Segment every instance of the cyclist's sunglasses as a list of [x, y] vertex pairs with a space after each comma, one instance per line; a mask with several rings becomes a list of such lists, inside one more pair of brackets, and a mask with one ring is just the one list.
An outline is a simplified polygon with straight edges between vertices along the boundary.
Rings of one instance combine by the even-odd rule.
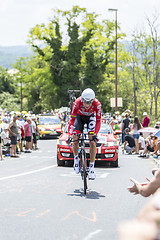
[[87, 101], [84, 99], [82, 99], [82, 102], [86, 104], [90, 104], [93, 103], [94, 100], [93, 99], [88, 101]]

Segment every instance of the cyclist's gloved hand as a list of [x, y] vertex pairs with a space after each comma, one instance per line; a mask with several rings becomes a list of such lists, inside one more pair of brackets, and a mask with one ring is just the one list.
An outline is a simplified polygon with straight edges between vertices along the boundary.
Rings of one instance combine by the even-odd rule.
[[67, 142], [69, 145], [72, 141], [73, 140], [71, 136], [69, 136]]

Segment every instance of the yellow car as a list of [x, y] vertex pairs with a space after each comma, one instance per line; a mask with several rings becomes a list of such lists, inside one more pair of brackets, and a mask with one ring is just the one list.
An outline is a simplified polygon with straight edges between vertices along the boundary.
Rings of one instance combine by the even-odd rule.
[[58, 116], [50, 115], [38, 115], [37, 117], [37, 121], [39, 132], [39, 137], [42, 138], [47, 138], [51, 137], [50, 138], [54, 136], [58, 136], [61, 135], [61, 122]]

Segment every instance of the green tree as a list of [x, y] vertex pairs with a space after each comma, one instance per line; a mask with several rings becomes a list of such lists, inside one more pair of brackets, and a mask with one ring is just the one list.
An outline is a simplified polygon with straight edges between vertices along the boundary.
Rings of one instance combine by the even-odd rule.
[[[105, 79], [104, 75], [108, 69], [105, 67], [114, 60], [110, 57], [112, 50], [113, 52], [115, 40], [113, 36], [114, 24], [108, 21], [98, 22], [97, 20], [98, 16], [94, 13], [87, 13], [86, 8], [79, 8], [78, 6], [74, 6], [71, 11], [56, 11], [55, 15], [48, 25], [37, 25], [30, 31], [29, 42], [35, 51], [43, 61], [49, 64], [50, 68], [51, 77], [47, 83], [50, 87], [50, 95], [52, 91], [56, 98], [50, 107], [59, 107], [68, 103], [68, 96], [67, 89], [83, 89], [87, 87], [91, 87], [98, 93], [97, 85], [100, 85]], [[62, 34], [60, 30], [60, 23], [62, 19], [67, 25], [66, 33], [67, 42], [62, 38]], [[47, 97], [49, 99], [49, 93]]]
[[9, 111], [19, 111], [20, 104], [19, 101], [16, 96], [8, 92], [2, 92], [4, 93], [0, 93], [0, 105], [2, 109], [7, 109]]
[[14, 94], [15, 90], [15, 88], [14, 84], [13, 79], [9, 74], [7, 71], [7, 69], [5, 69], [2, 67], [0, 67], [0, 93], [7, 92], [12, 93], [10, 94]]

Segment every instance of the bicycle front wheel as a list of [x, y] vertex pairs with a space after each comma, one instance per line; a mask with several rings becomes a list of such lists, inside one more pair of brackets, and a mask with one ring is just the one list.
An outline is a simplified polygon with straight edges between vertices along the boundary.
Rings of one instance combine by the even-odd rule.
[[82, 177], [84, 185], [84, 193], [86, 196], [87, 186], [87, 171], [86, 167], [87, 169], [85, 155], [85, 151], [82, 151], [81, 159], [82, 161], [82, 175], [83, 173]]

